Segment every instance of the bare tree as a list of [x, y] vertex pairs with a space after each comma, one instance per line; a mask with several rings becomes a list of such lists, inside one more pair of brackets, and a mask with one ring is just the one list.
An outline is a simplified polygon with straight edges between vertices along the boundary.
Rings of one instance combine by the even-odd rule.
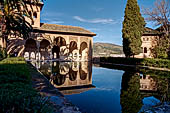
[[158, 49], [157, 50], [155, 53], [157, 53], [159, 51], [166, 53], [167, 53], [168, 56], [170, 48], [170, 0], [156, 0], [156, 1], [153, 6], [153, 8], [145, 8], [143, 12], [146, 16], [146, 20], [149, 21], [153, 22], [154, 26], [159, 27], [158, 30], [161, 32], [162, 36], [158, 43], [158, 47], [154, 50]]
[[144, 13], [147, 17], [146, 20], [154, 22], [154, 25], [157, 26], [161, 26], [162, 30], [162, 32], [163, 32], [168, 36], [169, 36], [170, 28], [170, 0], [157, 0], [154, 4], [153, 8], [150, 8], [144, 9]]

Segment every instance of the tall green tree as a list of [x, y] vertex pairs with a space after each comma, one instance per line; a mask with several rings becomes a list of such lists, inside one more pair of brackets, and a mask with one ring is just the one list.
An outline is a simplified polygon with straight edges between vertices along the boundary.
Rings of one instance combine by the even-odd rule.
[[143, 17], [142, 16], [140, 12], [140, 9], [138, 5], [137, 0], [127, 0], [127, 4], [126, 6], [124, 19], [123, 24], [122, 34], [123, 40], [123, 50], [127, 58], [128, 57], [133, 56], [138, 54], [141, 53], [141, 43], [142, 45], [141, 37], [144, 31], [145, 24], [146, 24]]
[[121, 90], [120, 98], [120, 102], [122, 109], [122, 113], [138, 113], [141, 108], [143, 103], [142, 102], [142, 97], [140, 93], [140, 78], [139, 73], [138, 73], [131, 71], [125, 71], [125, 72], [122, 77]]

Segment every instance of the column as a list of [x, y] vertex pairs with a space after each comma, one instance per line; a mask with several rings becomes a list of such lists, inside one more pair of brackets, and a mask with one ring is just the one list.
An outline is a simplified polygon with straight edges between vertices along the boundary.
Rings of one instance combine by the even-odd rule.
[[80, 56], [79, 52], [80, 48], [80, 37], [78, 37], [77, 47], [78, 45], [77, 50], [78, 48], [77, 57], [77, 61], [80, 61]]

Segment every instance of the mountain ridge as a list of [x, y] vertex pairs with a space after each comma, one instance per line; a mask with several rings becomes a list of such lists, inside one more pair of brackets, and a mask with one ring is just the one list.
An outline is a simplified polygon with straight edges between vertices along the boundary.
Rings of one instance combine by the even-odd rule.
[[123, 47], [122, 46], [110, 43], [107, 43], [97, 42], [93, 44], [93, 54], [94, 58], [96, 56], [110, 56], [114, 54], [123, 54]]

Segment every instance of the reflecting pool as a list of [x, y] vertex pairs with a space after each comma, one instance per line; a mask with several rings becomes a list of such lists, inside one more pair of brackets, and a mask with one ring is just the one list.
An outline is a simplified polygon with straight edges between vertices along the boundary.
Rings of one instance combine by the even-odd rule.
[[71, 101], [74, 105], [78, 106], [82, 112], [93, 113], [136, 113], [144, 111], [163, 102], [170, 102], [170, 87], [169, 89], [170, 83], [170, 73], [161, 71], [157, 71], [141, 69], [140, 70], [132, 69], [125, 69], [121, 70], [104, 68], [105, 66], [100, 67], [100, 65], [96, 66], [92, 66], [92, 64], [88, 62], [38, 62], [33, 63], [49, 80], [54, 86], [60, 90], [60, 92], [64, 94], [66, 98]]

